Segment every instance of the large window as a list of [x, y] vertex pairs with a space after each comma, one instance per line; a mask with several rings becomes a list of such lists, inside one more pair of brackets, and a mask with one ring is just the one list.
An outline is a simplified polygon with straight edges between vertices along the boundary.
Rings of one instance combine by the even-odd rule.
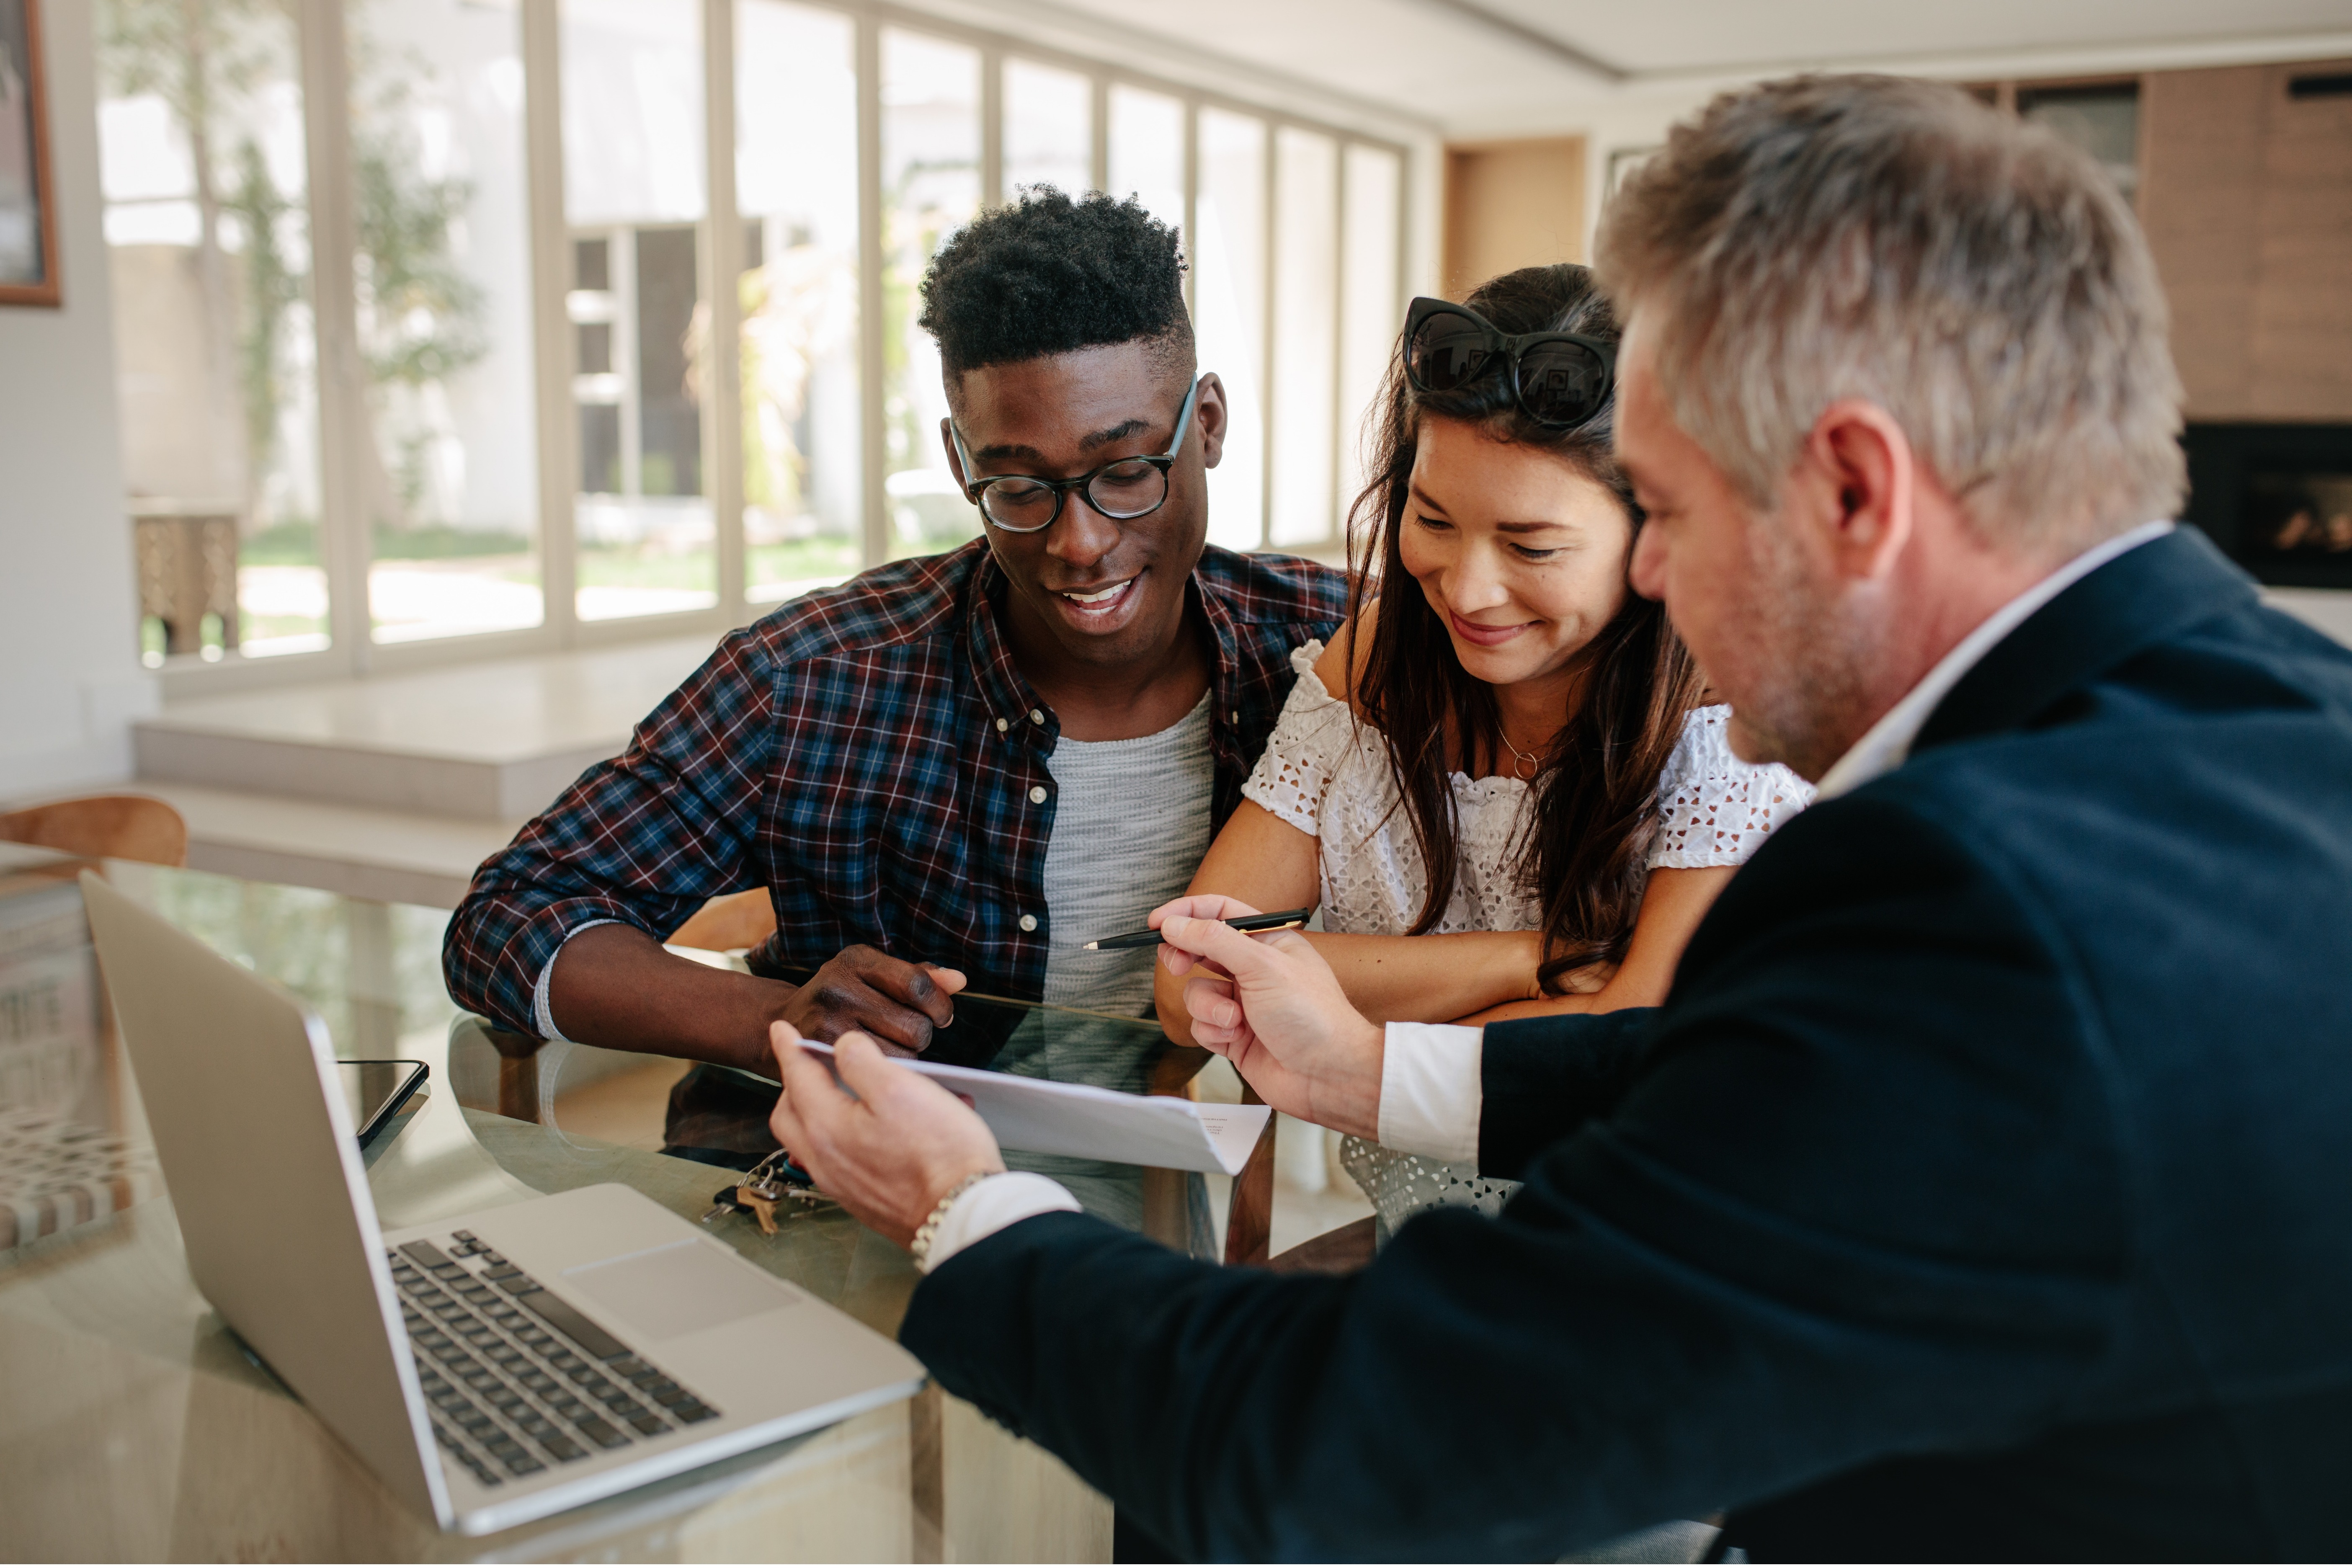
[[979, 532], [980, 520], [950, 476], [939, 429], [948, 412], [936, 343], [918, 324], [921, 276], [941, 244], [979, 209], [982, 193], [981, 53], [971, 47], [894, 27], [884, 30], [881, 41], [881, 178], [884, 418], [883, 458], [888, 523], [887, 554], [895, 557], [931, 553], [959, 545]]
[[748, 597], [765, 604], [853, 574], [862, 563], [862, 408], [859, 353], [857, 90], [855, 26], [847, 16], [778, 0], [741, 0], [736, 12], [737, 200], [745, 244], [740, 296], [743, 517]]
[[465, 0], [352, 0], [347, 10], [351, 63], [351, 143], [357, 202], [353, 299], [373, 443], [362, 447], [370, 545], [369, 610], [373, 639], [383, 642], [537, 626], [543, 619], [532, 396], [522, 60], [517, 13]]
[[331, 637], [320, 534], [321, 492], [316, 339], [312, 318], [308, 152], [295, 20], [278, 6], [164, 0], [99, 0], [101, 179], [114, 300], [123, 469], [141, 575], [146, 657], [262, 657], [323, 650]]
[[982, 205], [1040, 185], [1132, 195], [1183, 235], [1202, 368], [1222, 374], [1233, 415], [1223, 462], [1212, 477], [1212, 538], [1231, 547], [1333, 548], [1360, 476], [1360, 421], [1388, 364], [1403, 289], [1404, 146], [952, 25], [841, 0], [92, 0], [100, 29], [102, 183], [115, 300], [128, 526], [137, 537], [147, 659], [170, 670], [351, 674], [429, 657], [564, 647], [579, 639], [716, 629], [881, 561], [955, 547], [979, 530], [942, 454], [937, 349], [917, 324], [923, 269]]
[[1263, 541], [1265, 512], [1265, 404], [1268, 225], [1271, 183], [1268, 176], [1269, 128], [1262, 119], [1205, 108], [1199, 116], [1199, 181], [1196, 232], [1191, 238], [1196, 342], [1202, 363], [1217, 370], [1228, 395], [1229, 424], [1222, 462], [1210, 475], [1211, 540], [1234, 548], [1252, 548]]
[[1003, 187], [1009, 200], [1023, 187], [1043, 184], [1075, 193], [1093, 187], [1092, 85], [1087, 77], [1014, 58], [1004, 65], [1003, 171]]
[[1276, 263], [1273, 281], [1272, 470], [1269, 539], [1279, 545], [1311, 543], [1332, 537], [1337, 524], [1337, 456], [1341, 426], [1337, 394], [1339, 290], [1333, 287], [1339, 263], [1338, 148], [1331, 137], [1286, 126], [1276, 134]]
[[579, 495], [576, 503], [576, 614], [586, 621], [705, 608], [719, 604], [716, 522], [704, 482], [703, 408], [707, 382], [691, 360], [709, 206], [705, 167], [702, 11], [698, 0], [562, 0], [564, 194], [575, 273], [567, 302], [576, 332], [573, 395], [578, 406]]

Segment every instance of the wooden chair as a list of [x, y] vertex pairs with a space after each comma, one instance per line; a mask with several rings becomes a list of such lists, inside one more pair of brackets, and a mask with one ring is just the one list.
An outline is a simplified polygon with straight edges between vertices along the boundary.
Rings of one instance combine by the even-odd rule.
[[89, 795], [0, 814], [0, 841], [23, 843], [92, 858], [121, 858], [174, 867], [186, 865], [188, 833], [181, 814], [165, 802], [140, 795]]
[[1367, 1216], [1318, 1236], [1269, 1259], [1267, 1266], [1276, 1273], [1351, 1273], [1370, 1264], [1376, 1249], [1376, 1219]]
[[774, 931], [776, 924], [772, 900], [767, 889], [755, 889], [711, 899], [666, 940], [668, 943], [704, 951], [721, 952], [759, 947]]

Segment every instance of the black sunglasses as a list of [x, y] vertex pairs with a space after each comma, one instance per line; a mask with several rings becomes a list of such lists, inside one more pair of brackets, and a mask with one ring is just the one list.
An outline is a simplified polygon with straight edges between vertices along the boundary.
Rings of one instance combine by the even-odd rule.
[[1615, 345], [1603, 340], [1563, 331], [1506, 335], [1465, 305], [1423, 297], [1412, 300], [1403, 336], [1403, 360], [1408, 381], [1416, 391], [1432, 395], [1454, 394], [1504, 371], [1508, 390], [1521, 410], [1539, 424], [1567, 428], [1589, 421], [1607, 401], [1612, 385]]

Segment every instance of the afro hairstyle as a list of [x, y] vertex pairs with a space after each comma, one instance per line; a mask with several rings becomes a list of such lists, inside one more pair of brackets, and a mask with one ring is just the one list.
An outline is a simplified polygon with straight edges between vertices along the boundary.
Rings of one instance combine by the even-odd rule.
[[1192, 327], [1182, 298], [1183, 260], [1178, 234], [1134, 199], [1117, 200], [1098, 192], [1076, 200], [1050, 185], [1022, 189], [1016, 203], [987, 211], [965, 226], [936, 254], [922, 283], [923, 311], [918, 321], [939, 342], [944, 375], [952, 386], [967, 370], [1142, 340], [1189, 367], [1192, 351]]

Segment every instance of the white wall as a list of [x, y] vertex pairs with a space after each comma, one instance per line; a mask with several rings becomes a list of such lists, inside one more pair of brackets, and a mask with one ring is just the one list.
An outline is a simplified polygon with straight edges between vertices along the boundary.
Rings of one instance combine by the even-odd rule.
[[100, 226], [90, 7], [70, 2], [44, 5], [50, 141], [65, 304], [61, 310], [0, 308], [0, 800], [129, 773], [128, 722], [154, 705], [153, 682], [138, 663], [136, 600], [129, 529], [121, 504], [109, 279]]

